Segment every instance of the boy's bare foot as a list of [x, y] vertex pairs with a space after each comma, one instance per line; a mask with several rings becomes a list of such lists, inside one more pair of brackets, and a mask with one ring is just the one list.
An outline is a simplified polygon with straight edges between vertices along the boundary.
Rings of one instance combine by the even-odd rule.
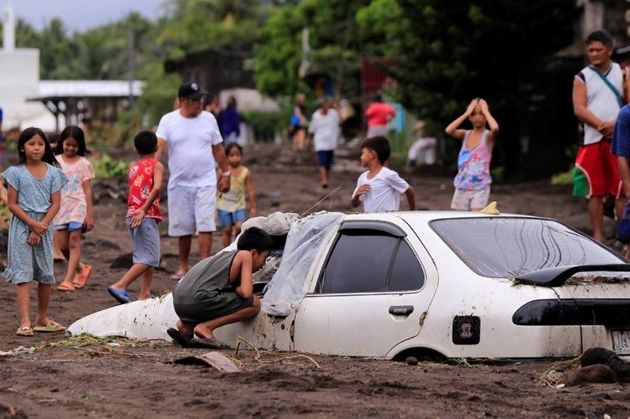
[[186, 271], [178, 270], [178, 271], [171, 275], [170, 278], [174, 280], [180, 280], [186, 273]]
[[207, 340], [214, 340], [214, 337], [211, 330], [210, 329], [206, 327], [201, 325], [197, 325], [194, 329], [194, 335], [200, 338]]

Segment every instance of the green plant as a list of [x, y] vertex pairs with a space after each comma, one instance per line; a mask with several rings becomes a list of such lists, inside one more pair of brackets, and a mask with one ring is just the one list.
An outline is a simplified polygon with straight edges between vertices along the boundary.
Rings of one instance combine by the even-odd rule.
[[573, 182], [573, 169], [569, 169], [568, 171], [559, 173], [551, 177], [551, 184], [554, 185], [571, 185]]
[[112, 159], [109, 155], [103, 154], [100, 158], [93, 163], [96, 178], [105, 178], [122, 177], [126, 176], [130, 164], [128, 161]]
[[496, 183], [500, 183], [504, 181], [505, 179], [505, 166], [498, 166], [491, 169], [491, 174], [494, 182]]
[[256, 141], [271, 141], [274, 139], [276, 132], [280, 132], [288, 126], [289, 117], [281, 113], [273, 113], [254, 111], [243, 112], [243, 119], [252, 127]]

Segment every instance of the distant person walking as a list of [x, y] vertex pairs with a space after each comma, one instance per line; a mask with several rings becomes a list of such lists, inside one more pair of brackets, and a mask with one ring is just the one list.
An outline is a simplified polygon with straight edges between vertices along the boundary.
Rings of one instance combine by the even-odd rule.
[[[499, 129], [498, 123], [490, 113], [487, 102], [483, 99], [475, 98], [470, 103], [465, 112], [446, 127], [445, 131], [447, 135], [463, 141], [458, 158], [458, 172], [454, 181], [455, 190], [451, 205], [452, 209], [468, 211], [479, 211], [488, 205], [492, 180], [490, 169], [490, 164], [492, 156], [492, 151]], [[473, 129], [468, 131], [458, 127], [467, 119], [472, 123]], [[485, 128], [487, 123], [489, 129]]]
[[317, 157], [319, 170], [320, 186], [323, 191], [328, 187], [330, 170], [333, 162], [334, 154], [340, 134], [340, 127], [341, 119], [330, 98], [324, 98], [321, 107], [313, 114], [309, 128], [309, 132], [313, 134], [313, 144]]
[[586, 38], [587, 57], [590, 64], [583, 68], [574, 78], [572, 95], [574, 112], [577, 118], [582, 122], [584, 135], [582, 143], [578, 150], [574, 183], [574, 195], [589, 198], [588, 209], [593, 238], [598, 241], [603, 241], [603, 228], [604, 198], [616, 199], [616, 210], [618, 218], [623, 210], [623, 202], [618, 199], [621, 191], [617, 159], [611, 154], [611, 141], [617, 116], [626, 98], [623, 86], [623, 75], [620, 66], [612, 61], [613, 45], [611, 36], [602, 31], [595, 31]]
[[[8, 185], [8, 208], [13, 215], [10, 222], [8, 237], [8, 266], [3, 275], [7, 282], [17, 286], [17, 303], [20, 326], [15, 333], [19, 336], [33, 336], [34, 332], [59, 332], [66, 329], [50, 318], [48, 312], [52, 286], [55, 282], [53, 267], [52, 242], [53, 231], [51, 224], [60, 206], [61, 190], [67, 179], [60, 169], [45, 135], [41, 129], [32, 127], [24, 130], [19, 137], [17, 147], [19, 163], [10, 167], [2, 174]], [[38, 297], [36, 326], [32, 327], [30, 316], [30, 283], [34, 280], [38, 282], [37, 293]]]
[[178, 237], [179, 266], [172, 279], [179, 279], [188, 271], [192, 234], [198, 231], [199, 250], [202, 260], [211, 255], [212, 233], [216, 230], [215, 215], [217, 184], [216, 165], [219, 167], [218, 187], [220, 192], [227, 192], [230, 188], [230, 179], [231, 173], [226, 156], [222, 138], [215, 118], [208, 112], [202, 111], [202, 99], [205, 94], [195, 82], [189, 82], [181, 85], [178, 91], [180, 107], [162, 117], [157, 128], [158, 146], [157, 161], [164, 148], [168, 148], [168, 163], [170, 174], [168, 189], [169, 236]]
[[153, 277], [154, 268], [159, 267], [160, 253], [160, 237], [158, 225], [162, 220], [162, 214], [159, 204], [159, 198], [162, 184], [164, 169], [163, 165], [155, 159], [157, 148], [157, 137], [152, 131], [141, 131], [133, 138], [134, 146], [138, 155], [138, 161], [131, 165], [128, 171], [128, 182], [129, 186], [128, 205], [126, 216], [126, 222], [133, 246], [133, 264], [125, 274], [115, 283], [107, 288], [108, 293], [120, 303], [128, 303], [130, 300], [127, 288], [134, 281], [142, 275], [141, 289], [138, 296], [139, 300], [151, 298], [151, 285]]
[[306, 126], [308, 125], [308, 121], [305, 115], [306, 111], [305, 103], [306, 97], [303, 93], [296, 95], [296, 103], [293, 109], [290, 122], [289, 135], [292, 141], [292, 147], [293, 151], [299, 151], [304, 150], [306, 137]]
[[81, 238], [83, 232], [92, 230], [94, 226], [92, 191], [92, 180], [95, 176], [93, 167], [85, 157], [90, 155], [90, 151], [87, 149], [83, 130], [77, 126], [68, 126], [61, 133], [56, 148], [57, 154], [56, 158], [68, 181], [61, 190], [61, 203], [59, 211], [54, 219], [55, 237], [61, 251], [67, 261], [67, 268], [66, 275], [56, 290], [71, 292], [84, 286], [88, 279], [92, 269], [90, 265], [80, 262], [81, 256]]
[[211, 100], [204, 105], [204, 110], [211, 113], [216, 119], [218, 122], [219, 120], [221, 109], [222, 111], [219, 98], [220, 97], [215, 95], [211, 99]]
[[365, 111], [365, 115], [367, 122], [368, 129], [367, 132], [367, 138], [378, 136], [388, 137], [389, 129], [388, 125], [395, 116], [396, 112], [393, 106], [383, 103], [381, 95], [377, 94], [373, 98], [371, 103]]
[[221, 134], [223, 137], [225, 145], [239, 141], [240, 135], [240, 128], [241, 118], [238, 112], [236, 99], [234, 96], [230, 96], [226, 108], [220, 111], [219, 120], [218, 120], [220, 128]]

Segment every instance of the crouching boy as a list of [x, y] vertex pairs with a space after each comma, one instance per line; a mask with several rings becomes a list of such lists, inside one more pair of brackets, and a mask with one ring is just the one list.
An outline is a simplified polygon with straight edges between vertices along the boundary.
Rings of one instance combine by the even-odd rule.
[[263, 267], [273, 245], [271, 237], [262, 229], [251, 227], [243, 232], [237, 241], [237, 250], [221, 252], [198, 263], [180, 280], [173, 290], [173, 302], [175, 311], [178, 316], [177, 329], [170, 328], [166, 331], [172, 339], [181, 346], [214, 347], [218, 346], [213, 334], [216, 328], [229, 324], [252, 318], [260, 311], [261, 303], [259, 298], [253, 294], [252, 273]]

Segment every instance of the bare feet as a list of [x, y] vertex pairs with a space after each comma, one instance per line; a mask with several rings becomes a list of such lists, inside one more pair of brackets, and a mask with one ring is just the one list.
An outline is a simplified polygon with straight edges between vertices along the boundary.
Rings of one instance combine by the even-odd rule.
[[200, 338], [208, 340], [212, 340], [215, 338], [214, 337], [211, 330], [207, 327], [202, 325], [198, 325], [194, 327], [194, 335], [195, 335]]

